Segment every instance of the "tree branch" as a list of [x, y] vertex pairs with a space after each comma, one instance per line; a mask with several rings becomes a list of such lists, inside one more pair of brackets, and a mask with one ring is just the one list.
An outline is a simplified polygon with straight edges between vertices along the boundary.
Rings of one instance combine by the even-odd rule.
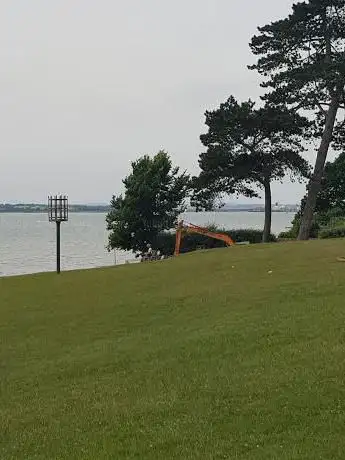
[[344, 28], [345, 26], [345, 25], [341, 18], [339, 14], [339, 11], [336, 5], [333, 5], [334, 9], [336, 14], [341, 28]]
[[[331, 104], [327, 102], [323, 102], [323, 101], [321, 102], [317, 102], [317, 104], [321, 106], [325, 106], [329, 107], [330, 105]], [[339, 105], [339, 109], [345, 109], [345, 106], [341, 105]], [[327, 112], [323, 109], [321, 109], [325, 112]]]

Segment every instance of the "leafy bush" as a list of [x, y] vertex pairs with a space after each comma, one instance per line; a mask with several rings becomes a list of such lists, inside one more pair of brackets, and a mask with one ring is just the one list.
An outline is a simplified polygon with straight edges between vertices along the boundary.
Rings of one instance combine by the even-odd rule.
[[[339, 208], [334, 208], [329, 210], [315, 213], [310, 234], [310, 238], [338, 238], [343, 237], [342, 232], [345, 227], [345, 223], [344, 210]], [[286, 239], [296, 239], [298, 235], [301, 221], [301, 211], [295, 215], [295, 217], [292, 222], [292, 226], [290, 230], [279, 234], [279, 238]]]
[[[326, 210], [319, 211], [314, 214], [313, 222], [310, 234], [310, 238], [318, 238], [321, 229], [326, 228], [327, 231], [331, 228], [339, 227], [341, 228], [345, 227], [345, 210], [341, 208], [337, 207]], [[292, 222], [292, 226], [290, 230], [283, 232], [279, 234], [279, 238], [286, 239], [296, 239], [298, 235], [300, 226], [302, 211], [301, 213], [301, 209], [295, 216]], [[304, 198], [302, 201], [302, 207], [305, 200]]]
[[279, 239], [296, 239], [298, 235], [298, 233], [295, 228], [291, 228], [291, 229], [287, 231], [281, 232], [278, 236]]
[[345, 213], [343, 209], [339, 208], [333, 208], [326, 211], [320, 212], [316, 214], [316, 219], [318, 223], [319, 223], [321, 227], [332, 227], [332, 228], [336, 226], [344, 227], [345, 225]]
[[[234, 241], [238, 243], [241, 242], [245, 242], [247, 241], [251, 243], [251, 244], [255, 244], [262, 243], [263, 233], [264, 232], [260, 230], [250, 229], [239, 229], [237, 230], [225, 231], [224, 233], [228, 234]], [[272, 234], [271, 234], [269, 238], [270, 243], [271, 242], [276, 242], [277, 240], [276, 236]], [[223, 232], [222, 229], [221, 232]]]
[[[211, 249], [226, 246], [223, 241], [214, 239], [200, 234], [188, 234], [188, 233], [183, 236], [181, 244], [181, 253], [194, 251], [200, 249]], [[247, 242], [254, 244], [262, 243], [263, 232], [259, 230], [251, 229], [226, 230], [222, 229], [217, 229], [213, 226], [209, 226], [209, 231], [224, 233], [230, 236], [236, 243]], [[158, 237], [155, 245], [164, 255], [171, 255], [174, 253], [175, 243], [175, 232], [162, 232]], [[277, 241], [275, 235], [270, 235], [270, 241], [273, 242]]]
[[[290, 230], [283, 232], [279, 233], [279, 238], [286, 239], [295, 239], [298, 237], [301, 219], [302, 218], [296, 215], [293, 221], [292, 222], [292, 226]], [[317, 238], [320, 230], [320, 225], [316, 219], [314, 219], [310, 233], [309, 237], [312, 238]]]
[[319, 233], [319, 238], [323, 239], [336, 238], [341, 238], [345, 237], [345, 227], [336, 227], [332, 228], [328, 228], [322, 229]]

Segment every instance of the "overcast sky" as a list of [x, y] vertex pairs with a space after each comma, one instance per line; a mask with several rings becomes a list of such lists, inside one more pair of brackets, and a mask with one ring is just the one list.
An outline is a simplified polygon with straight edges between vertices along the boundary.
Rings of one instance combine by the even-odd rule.
[[[215, 108], [231, 94], [239, 98], [257, 98], [261, 91], [257, 74], [246, 67], [253, 60], [248, 44], [257, 27], [288, 14], [293, 2], [288, 0], [25, 0], [0, 0], [0, 53], [1, 61], [0, 84], [0, 141], [1, 157], [0, 180], [0, 201], [45, 201], [48, 193], [67, 192], [72, 202], [106, 202], [122, 189], [121, 180], [129, 171], [131, 161], [143, 154], [153, 154], [164, 148], [172, 155], [175, 162], [192, 173], [198, 173], [197, 160], [202, 148], [198, 137], [204, 130], [204, 110]], [[274, 202], [297, 202], [304, 191], [304, 186], [287, 184], [274, 186]]]

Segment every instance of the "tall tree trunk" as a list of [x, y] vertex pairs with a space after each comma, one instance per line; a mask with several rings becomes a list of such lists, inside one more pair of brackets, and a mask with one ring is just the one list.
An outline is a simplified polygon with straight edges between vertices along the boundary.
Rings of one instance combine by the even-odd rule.
[[331, 101], [328, 111], [326, 115], [325, 126], [320, 146], [317, 155], [314, 171], [308, 186], [308, 194], [301, 222], [298, 238], [300, 240], [305, 240], [309, 239], [310, 232], [312, 225], [315, 208], [318, 194], [321, 187], [321, 183], [328, 152], [332, 139], [336, 118], [340, 103], [340, 95], [344, 85], [342, 83], [342, 88], [336, 92]]
[[272, 201], [271, 188], [270, 179], [266, 179], [264, 183], [265, 197], [265, 218], [263, 234], [263, 243], [265, 243], [269, 242], [270, 237], [271, 233], [272, 211]]

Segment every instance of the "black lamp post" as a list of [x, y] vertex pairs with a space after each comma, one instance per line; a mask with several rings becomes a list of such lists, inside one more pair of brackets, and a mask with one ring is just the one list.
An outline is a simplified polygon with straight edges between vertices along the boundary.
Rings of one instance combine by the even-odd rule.
[[60, 245], [60, 238], [61, 222], [68, 222], [68, 197], [60, 195], [59, 196], [55, 195], [56, 196], [48, 196], [48, 210], [49, 222], [56, 222], [56, 232], [57, 238], [56, 245], [57, 243], [56, 249], [57, 248], [56, 252], [57, 260], [57, 273], [60, 273], [61, 269], [60, 260], [61, 256]]

